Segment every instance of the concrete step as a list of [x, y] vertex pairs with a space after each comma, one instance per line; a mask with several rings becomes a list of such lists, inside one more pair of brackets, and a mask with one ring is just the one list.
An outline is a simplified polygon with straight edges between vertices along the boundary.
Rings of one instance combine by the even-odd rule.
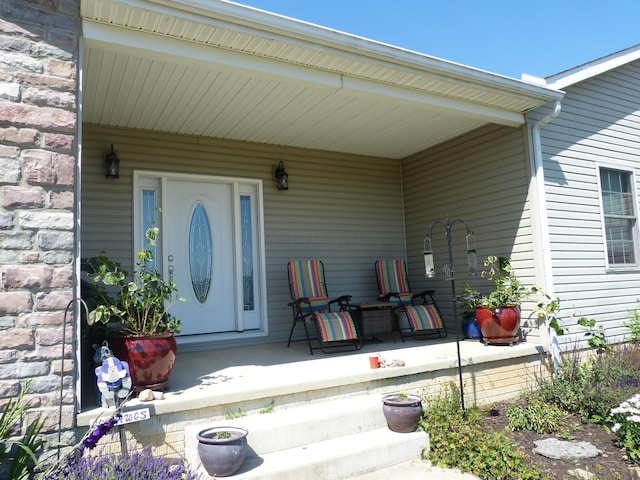
[[279, 451], [260, 456], [251, 456], [246, 458], [240, 471], [233, 476], [240, 480], [337, 480], [348, 479], [361, 474], [378, 470], [400, 462], [406, 462], [419, 457], [422, 450], [429, 443], [426, 432], [396, 433], [385, 427], [313, 443], [308, 445]]
[[214, 426], [243, 426], [249, 430], [248, 441], [250, 449], [240, 470], [232, 477], [243, 480], [266, 479], [289, 480], [320, 479], [335, 480], [351, 478], [355, 476], [419, 458], [423, 449], [428, 447], [428, 436], [425, 432], [397, 433], [388, 430], [382, 411], [382, 396], [371, 394], [314, 403], [263, 414], [256, 414], [229, 420], [190, 426], [185, 429], [185, 455], [191, 466], [200, 465], [197, 453], [197, 434], [200, 430]]
[[413, 480], [482, 480], [478, 477], [468, 473], [463, 473], [456, 469], [446, 469], [433, 466], [427, 461], [417, 460], [413, 460], [408, 462], [402, 463], [353, 477], [348, 480], [388, 480], [392, 479]]

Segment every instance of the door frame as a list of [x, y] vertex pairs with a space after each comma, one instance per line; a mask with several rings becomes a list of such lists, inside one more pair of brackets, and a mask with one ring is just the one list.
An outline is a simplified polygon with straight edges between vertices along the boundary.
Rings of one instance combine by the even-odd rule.
[[[268, 321], [264, 224], [264, 199], [262, 179], [256, 178], [222, 176], [161, 171], [133, 170], [133, 212], [132, 216], [133, 234], [132, 257], [134, 264], [137, 252], [143, 244], [144, 233], [141, 220], [141, 191], [144, 186], [142, 179], [156, 179], [159, 196], [156, 196], [156, 206], [161, 207], [167, 204], [167, 184], [170, 179], [185, 180], [201, 183], [230, 184], [233, 194], [232, 202], [233, 236], [234, 252], [241, 252], [240, 217], [239, 204], [242, 185], [250, 186], [255, 189], [255, 215], [256, 219], [255, 244], [255, 265], [257, 281], [255, 294], [259, 299], [258, 313], [260, 320], [260, 328], [242, 331], [242, 318], [237, 319], [240, 331], [182, 336], [175, 337], [182, 351], [193, 351], [207, 349], [222, 341], [227, 345], [230, 340], [240, 340], [268, 336]], [[168, 234], [163, 226], [167, 224], [166, 209], [163, 209], [157, 223], [161, 230], [161, 236], [156, 254], [156, 258], [165, 278], [169, 278], [168, 265], [164, 262], [163, 247], [167, 241]], [[242, 293], [242, 255], [236, 254], [234, 264], [237, 272], [235, 290]], [[238, 309], [238, 316], [242, 317], [243, 309]], [[236, 298], [242, 298], [240, 293]]]

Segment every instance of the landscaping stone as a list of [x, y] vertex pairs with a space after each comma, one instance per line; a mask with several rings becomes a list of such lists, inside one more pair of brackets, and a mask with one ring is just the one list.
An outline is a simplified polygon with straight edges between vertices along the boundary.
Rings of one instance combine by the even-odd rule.
[[571, 476], [581, 480], [590, 480], [595, 479], [597, 478], [595, 474], [587, 471], [583, 469], [575, 469], [573, 470], [569, 470], [567, 473]]
[[154, 396], [153, 391], [148, 389], [143, 389], [139, 394], [138, 398], [140, 402], [145, 402], [152, 401], [154, 400]]
[[548, 458], [556, 459], [579, 458], [593, 458], [602, 454], [603, 452], [588, 442], [584, 441], [576, 442], [559, 440], [555, 438], [548, 438], [546, 439], [534, 442], [535, 447], [533, 451]]

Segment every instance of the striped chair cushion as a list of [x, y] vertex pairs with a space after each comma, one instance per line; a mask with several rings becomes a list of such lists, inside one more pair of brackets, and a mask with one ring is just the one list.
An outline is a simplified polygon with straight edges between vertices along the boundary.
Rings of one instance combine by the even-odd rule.
[[319, 297], [309, 297], [309, 303], [302, 303], [300, 306], [301, 311], [306, 314], [315, 311], [323, 311], [328, 309], [328, 297], [324, 296]]
[[405, 306], [407, 317], [414, 331], [433, 330], [443, 328], [443, 323], [438, 309], [433, 305], [419, 305], [415, 306]]
[[375, 265], [378, 283], [381, 295], [386, 295], [390, 293], [398, 293], [390, 298], [388, 302], [405, 305], [411, 303], [412, 296], [409, 289], [408, 279], [406, 277], [405, 261], [397, 258], [392, 260], [378, 260]]
[[317, 314], [316, 317], [320, 338], [323, 343], [335, 341], [348, 340], [353, 340], [357, 339], [357, 332], [351, 316], [348, 312], [326, 312]]
[[[328, 307], [328, 298], [324, 283], [322, 266], [320, 260], [293, 260], [288, 262], [289, 277], [290, 281], [291, 295], [294, 301], [300, 298], [309, 298], [311, 302], [311, 310], [320, 309]], [[308, 311], [310, 306], [304, 304], [302, 308]]]

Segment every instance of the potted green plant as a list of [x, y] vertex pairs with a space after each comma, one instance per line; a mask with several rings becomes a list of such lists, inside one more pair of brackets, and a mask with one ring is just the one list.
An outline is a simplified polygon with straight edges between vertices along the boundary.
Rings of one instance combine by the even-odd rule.
[[388, 394], [382, 397], [383, 405], [383, 412], [389, 429], [395, 432], [402, 433], [406, 433], [413, 432], [417, 427], [421, 416], [423, 412], [422, 405], [422, 398], [418, 395], [403, 392]]
[[209, 475], [215, 477], [225, 477], [234, 474], [241, 466], [245, 458], [248, 448], [247, 438], [248, 430], [242, 427], [226, 426], [220, 426], [203, 429], [197, 434], [198, 444], [198, 455], [203, 466]]
[[529, 294], [529, 290], [522, 285], [513, 272], [509, 258], [505, 257], [489, 256], [484, 264], [487, 269], [482, 272], [481, 277], [493, 282], [493, 290], [488, 294], [475, 299], [476, 305], [476, 319], [482, 333], [483, 342], [493, 344], [512, 344], [517, 342], [519, 338], [520, 320], [520, 305], [523, 298]]
[[109, 344], [115, 356], [128, 363], [134, 390], [139, 391], [148, 388], [157, 390], [166, 387], [171, 370], [175, 361], [177, 349], [174, 334], [180, 331], [180, 320], [168, 312], [170, 308], [176, 301], [183, 301], [173, 280], [166, 281], [159, 270], [153, 268], [153, 249], [159, 235], [159, 228], [151, 227], [146, 232], [147, 245], [145, 249], [138, 252], [135, 272], [131, 274], [118, 263], [113, 261], [103, 252], [99, 256], [88, 259], [84, 262], [84, 268], [93, 288], [92, 307], [88, 317], [89, 326], [101, 324], [111, 326]]

